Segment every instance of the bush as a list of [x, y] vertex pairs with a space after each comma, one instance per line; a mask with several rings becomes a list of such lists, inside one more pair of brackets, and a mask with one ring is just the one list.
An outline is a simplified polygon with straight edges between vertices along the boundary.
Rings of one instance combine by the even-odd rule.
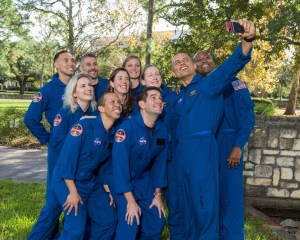
[[254, 102], [255, 106], [254, 110], [256, 115], [274, 115], [275, 113], [275, 108], [271, 100], [258, 98], [254, 98], [252, 99]]
[[5, 108], [0, 108], [0, 137], [1, 135], [0, 144], [5, 145], [23, 147], [35, 147], [39, 146], [37, 141], [32, 135], [25, 125], [23, 121], [25, 113], [27, 109], [14, 107], [9, 107]]

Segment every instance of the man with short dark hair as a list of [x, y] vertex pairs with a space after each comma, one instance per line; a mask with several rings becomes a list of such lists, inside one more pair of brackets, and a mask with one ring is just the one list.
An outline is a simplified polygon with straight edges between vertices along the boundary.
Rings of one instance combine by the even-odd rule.
[[[69, 81], [75, 70], [74, 58], [68, 51], [64, 50], [55, 54], [54, 59], [54, 66], [58, 72], [52, 76], [52, 80], [46, 84], [35, 94], [31, 103], [24, 117], [24, 123], [34, 136], [38, 139], [41, 144], [47, 144], [51, 142], [51, 132], [56, 114], [63, 105], [63, 100], [65, 88]], [[28, 239], [43, 239], [54, 238], [58, 230], [58, 221], [56, 231], [52, 237], [47, 226], [45, 229], [45, 222], [47, 222], [47, 214], [50, 210], [51, 202], [56, 197], [51, 187], [52, 174], [57, 157], [53, 147], [50, 143], [48, 146], [48, 153], [47, 160], [48, 164], [46, 198], [46, 203], [42, 210], [39, 218], [32, 230], [32, 232]], [[42, 122], [44, 113], [47, 121], [50, 125], [50, 132], [48, 132]]]
[[183, 52], [177, 53], [172, 59], [172, 67], [173, 75], [179, 79], [183, 85], [180, 97], [175, 107], [175, 112], [178, 113], [179, 119], [176, 136], [178, 142], [174, 161], [178, 164], [177, 182], [178, 194], [173, 197], [179, 200], [181, 213], [183, 217], [183, 239], [219, 239], [219, 183], [218, 154], [217, 143], [215, 137], [217, 130], [218, 124], [222, 116], [223, 90], [226, 85], [246, 64], [251, 58], [252, 41], [255, 39], [255, 28], [253, 23], [249, 21], [237, 20], [244, 28], [246, 32], [238, 34], [243, 38], [242, 42], [228, 59], [214, 71], [205, 77], [195, 73], [196, 66], [191, 57]]
[[169, 135], [166, 126], [160, 121], [156, 121], [163, 109], [163, 105], [160, 88], [155, 87], [147, 87], [139, 94], [138, 101], [140, 112], [133, 118], [129, 119], [120, 125], [116, 132], [112, 155], [113, 181], [109, 186], [116, 202], [117, 208], [118, 223], [116, 233], [116, 239], [128, 240], [135, 239], [155, 239], [159, 240], [165, 223], [165, 214], [164, 205], [161, 196], [161, 188], [165, 187], [167, 183], [166, 170], [167, 154]]
[[90, 54], [85, 54], [85, 55], [81, 57], [79, 70], [82, 71], [87, 72], [88, 74], [92, 79], [92, 84], [94, 88], [95, 98], [96, 101], [101, 97], [102, 93], [106, 91], [107, 89], [108, 84], [108, 80], [99, 76], [98, 75], [99, 68], [98, 65], [96, 55], [88, 53]]
[[[67, 136], [62, 149], [60, 153], [59, 160], [54, 170], [52, 184], [61, 206], [64, 212], [64, 224], [60, 239], [108, 239], [112, 239], [115, 230], [116, 222], [115, 208], [110, 203], [110, 199], [101, 182], [103, 172], [102, 169], [104, 165], [110, 159], [115, 130], [115, 122], [120, 116], [122, 112], [122, 106], [119, 97], [114, 93], [104, 92], [98, 102], [98, 116], [87, 116], [75, 123]], [[90, 237], [85, 237], [86, 219], [90, 220]]]
[[[224, 105], [224, 112], [220, 123], [219, 124], [217, 138], [219, 151], [220, 191], [220, 240], [236, 240], [245, 239], [244, 226], [244, 205], [243, 182], [243, 157], [244, 147], [250, 135], [255, 123], [254, 104], [251, 98], [250, 93], [244, 82], [235, 77], [232, 82], [227, 85], [223, 93]], [[211, 55], [208, 51], [202, 50], [195, 54], [194, 61], [197, 67], [196, 71], [204, 77], [211, 73], [215, 69], [215, 65]]]

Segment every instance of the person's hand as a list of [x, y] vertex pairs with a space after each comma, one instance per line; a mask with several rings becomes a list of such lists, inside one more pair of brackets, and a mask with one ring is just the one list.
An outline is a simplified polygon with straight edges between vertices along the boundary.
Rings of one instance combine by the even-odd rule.
[[160, 195], [156, 195], [153, 199], [151, 205], [148, 207], [151, 208], [154, 206], [156, 206], [158, 210], [159, 214], [159, 218], [161, 218], [162, 212], [165, 218], [166, 216], [164, 206], [162, 199]]
[[238, 22], [240, 25], [244, 27], [244, 33], [237, 33], [243, 38], [251, 38], [255, 36], [256, 34], [255, 30], [255, 26], [253, 22], [245, 20], [240, 19], [238, 20], [233, 20], [234, 22]]
[[240, 161], [242, 153], [241, 149], [239, 147], [235, 146], [232, 149], [232, 150], [229, 156], [227, 162], [228, 160], [228, 168], [234, 168], [240, 165]]
[[78, 210], [78, 203], [84, 204], [78, 192], [70, 192], [70, 194], [68, 196], [66, 201], [63, 205], [64, 209], [63, 211], [67, 211], [68, 210], [67, 214], [68, 216], [74, 207], [75, 209], [75, 216], [77, 216]]
[[110, 192], [109, 186], [107, 184], [103, 184], [103, 187], [105, 191], [108, 195], [110, 199], [110, 207], [112, 204], [115, 208], [116, 207], [115, 202], [111, 193]]
[[108, 195], [110, 199], [110, 206], [114, 206], [116, 209], [116, 205], [115, 202], [111, 193], [109, 191]]
[[137, 223], [138, 226], [140, 223], [141, 209], [136, 202], [137, 201], [129, 201], [127, 205], [127, 209], [125, 217], [125, 221], [126, 220], [128, 224], [132, 225], [134, 218], [135, 217], [136, 217]]

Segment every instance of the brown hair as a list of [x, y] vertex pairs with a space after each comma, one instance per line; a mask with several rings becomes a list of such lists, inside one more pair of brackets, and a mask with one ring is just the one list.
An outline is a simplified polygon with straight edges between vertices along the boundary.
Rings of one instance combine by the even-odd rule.
[[[129, 90], [127, 94], [126, 95], [124, 103], [122, 105], [122, 114], [127, 118], [129, 115], [133, 110], [135, 102], [135, 99], [132, 93], [130, 87]], [[129, 77], [129, 75], [128, 71], [124, 68], [116, 68], [111, 74], [108, 80], [113, 82], [117, 74], [118, 73], [123, 71], [127, 73]], [[110, 92], [114, 92], [114, 88], [109, 84], [108, 85], [107, 91]]]
[[131, 60], [133, 59], [137, 59], [139, 61], [140, 67], [140, 76], [138, 77], [141, 77], [142, 69], [142, 65], [140, 60], [138, 56], [134, 55], [130, 55], [128, 56], [127, 56], [125, 60], [124, 60], [122, 64], [122, 68], [125, 68], [126, 63]]

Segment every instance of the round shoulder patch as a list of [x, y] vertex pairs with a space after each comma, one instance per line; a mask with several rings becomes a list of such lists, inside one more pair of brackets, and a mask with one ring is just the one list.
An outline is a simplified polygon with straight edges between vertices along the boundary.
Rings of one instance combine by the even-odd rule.
[[120, 129], [116, 132], [115, 137], [116, 142], [121, 142], [125, 140], [126, 138], [126, 134], [124, 130], [122, 129]]
[[62, 118], [60, 114], [57, 114], [55, 117], [54, 121], [53, 126], [57, 126], [62, 122]]
[[35, 93], [36, 94], [32, 97], [32, 101], [34, 102], [38, 102], [42, 100], [42, 93], [39, 92]]
[[82, 134], [83, 130], [82, 126], [79, 124], [75, 124], [77, 125], [74, 125], [70, 131], [71, 135], [75, 137], [78, 136], [80, 136]]

